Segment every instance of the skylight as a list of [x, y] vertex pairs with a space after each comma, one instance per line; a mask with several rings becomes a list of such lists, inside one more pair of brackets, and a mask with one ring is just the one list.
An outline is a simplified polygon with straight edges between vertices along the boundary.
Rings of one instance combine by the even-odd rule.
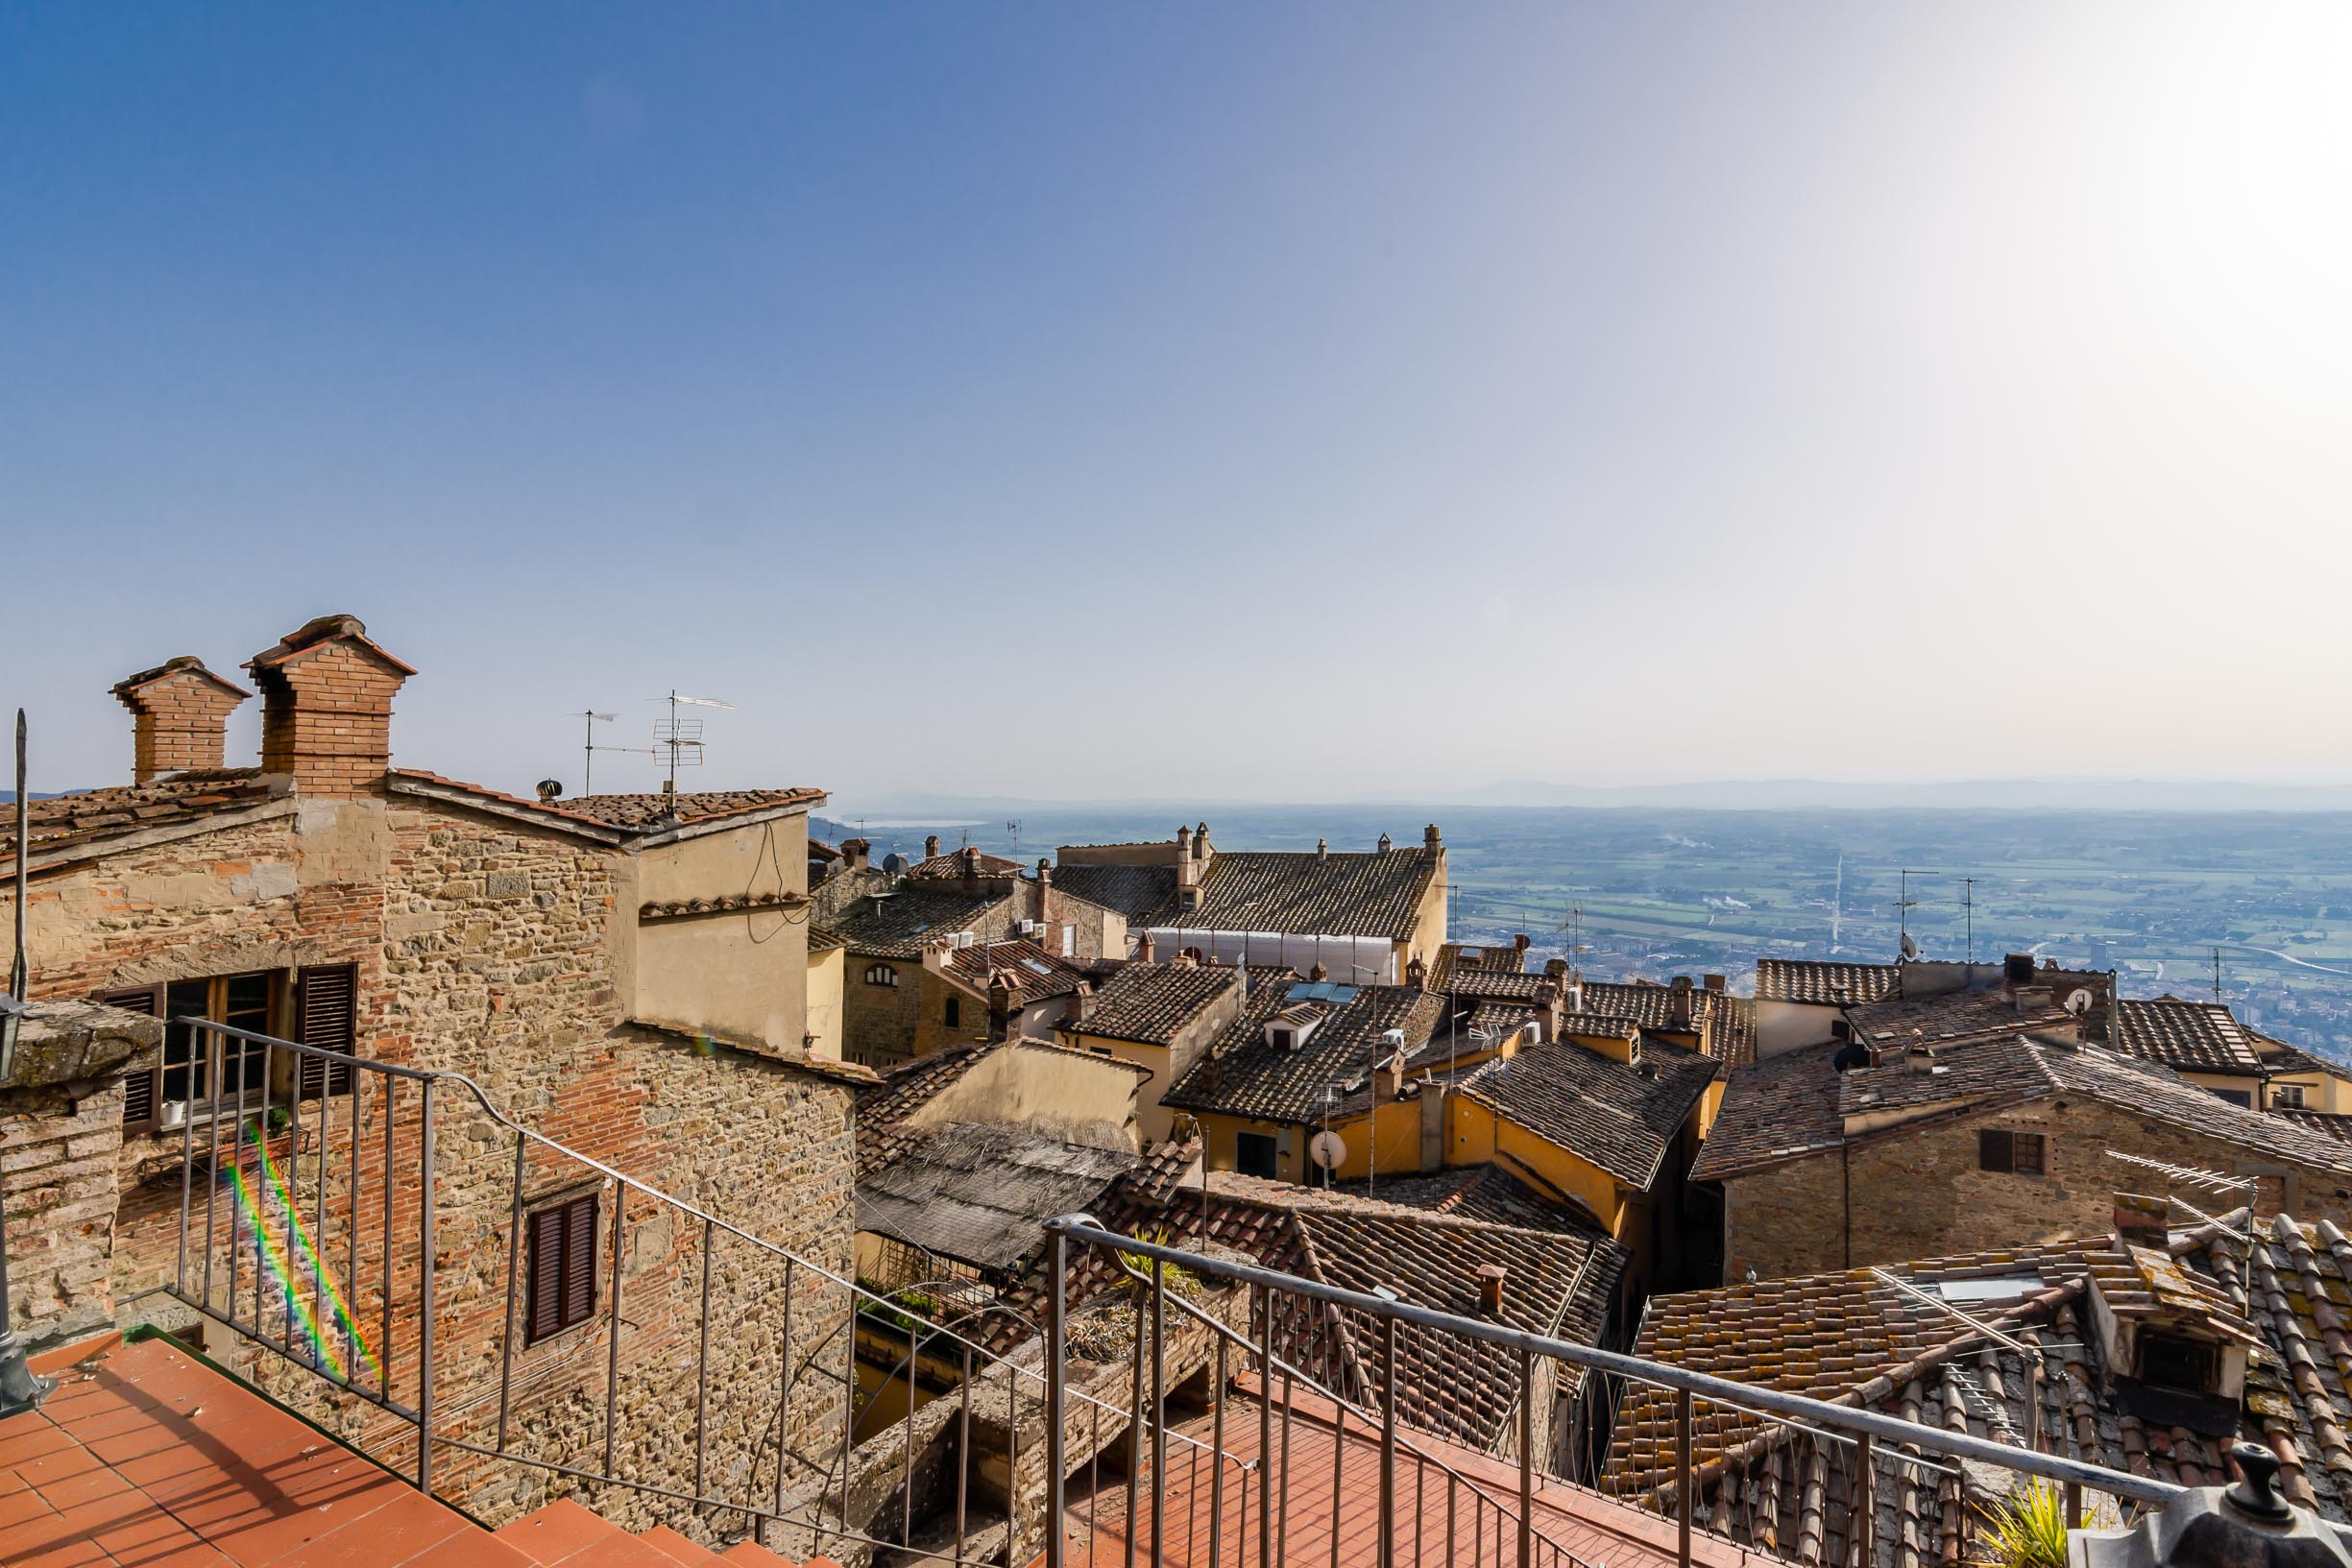
[[1983, 1303], [2008, 1301], [2039, 1289], [2043, 1283], [2040, 1276], [2028, 1274], [1945, 1280], [1937, 1283], [1936, 1289], [1946, 1300], [1957, 1303]]

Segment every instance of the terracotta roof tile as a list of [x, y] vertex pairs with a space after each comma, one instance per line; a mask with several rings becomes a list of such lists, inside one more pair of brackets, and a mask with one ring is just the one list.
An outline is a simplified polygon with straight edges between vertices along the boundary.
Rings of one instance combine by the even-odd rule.
[[1068, 1026], [1075, 1032], [1146, 1044], [1166, 1045], [1215, 1003], [1240, 986], [1240, 972], [1237, 968], [1210, 965], [1128, 962], [1103, 984], [1083, 1020]]
[[1122, 913], [1132, 929], [1140, 930], [1167, 924], [1177, 911], [1177, 878], [1174, 866], [1056, 864], [1052, 875], [1055, 888]]
[[2258, 1074], [2264, 1070], [2253, 1037], [2222, 1004], [2167, 997], [2151, 1000], [2118, 1000], [2111, 1005], [2109, 1042], [2119, 1050], [2163, 1064], [2177, 1071]]
[[[262, 805], [280, 793], [255, 767], [185, 772], [163, 777], [143, 784], [110, 786], [28, 801], [27, 809], [30, 847], [34, 859], [130, 832], [199, 822], [207, 817]], [[0, 863], [13, 864], [14, 837], [12, 830], [0, 844]]]
[[927, 940], [971, 929], [1010, 899], [1008, 895], [993, 893], [967, 894], [949, 886], [905, 887], [895, 892], [858, 899], [835, 914], [828, 924], [859, 955], [908, 959], [918, 957]]
[[1899, 965], [1825, 960], [1759, 959], [1757, 966], [1756, 1000], [1775, 1000], [1816, 1005], [1851, 1005], [1882, 1001], [1898, 993], [1900, 982]]
[[1165, 924], [1177, 929], [1263, 931], [1289, 934], [1361, 935], [1402, 941], [1412, 935], [1440, 864], [1440, 853], [1418, 847], [1369, 852], [1216, 852], [1201, 884], [1199, 908], [1174, 911]]
[[1709, 1056], [1654, 1041], [1641, 1045], [1637, 1063], [1620, 1062], [1586, 1046], [1564, 1042], [1521, 1047], [1512, 1055], [1484, 1064], [1460, 1081], [1460, 1093], [1636, 1189], [1652, 1185], [1707, 1089], [1722, 1072], [1722, 1064]]
[[1166, 1106], [1304, 1125], [1318, 1120], [1326, 1087], [1343, 1093], [1363, 1086], [1376, 1059], [1387, 1050], [1380, 1037], [1391, 1028], [1403, 1031], [1407, 1052], [1425, 1043], [1443, 1017], [1444, 999], [1406, 986], [1339, 986], [1313, 1002], [1323, 1014], [1298, 1046], [1283, 1048], [1267, 1043], [1265, 1025], [1280, 1010], [1300, 1001], [1308, 983], [1290, 976], [1261, 981], [1254, 977], [1241, 1012], [1185, 1075], [1161, 1098]]

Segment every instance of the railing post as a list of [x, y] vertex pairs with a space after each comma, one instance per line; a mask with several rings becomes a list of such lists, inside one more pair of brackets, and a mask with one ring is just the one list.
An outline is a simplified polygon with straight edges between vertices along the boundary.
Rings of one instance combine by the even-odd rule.
[[430, 1495], [433, 1421], [435, 1261], [434, 1250], [434, 1174], [435, 1151], [434, 1079], [427, 1077], [420, 1080], [422, 1154], [419, 1190], [421, 1208], [421, 1258], [419, 1350], [421, 1371], [419, 1417], [418, 1487]]
[[1676, 1431], [1677, 1524], [1678, 1562], [1681, 1568], [1691, 1568], [1691, 1538], [1695, 1503], [1693, 1496], [1693, 1468], [1692, 1396], [1688, 1388], [1677, 1388], [1675, 1410]]
[[1394, 1568], [1396, 1417], [1397, 1382], [1396, 1378], [1397, 1322], [1393, 1316], [1382, 1319], [1382, 1419], [1378, 1504], [1379, 1538], [1376, 1559], [1380, 1568]]
[[[361, 1120], [360, 1103], [361, 1068], [354, 1064], [349, 1083], [349, 1103], [351, 1125], [347, 1181], [347, 1266], [343, 1288], [347, 1296], [342, 1318], [347, 1359], [355, 1349], [358, 1279], [359, 1217]], [[388, 1398], [391, 1392], [379, 1371], [378, 1391]]]
[[2078, 1531], [2082, 1528], [2083, 1512], [2082, 1488], [2080, 1483], [2071, 1481], [2064, 1484], [2063, 1493], [2067, 1526], [2070, 1531]]
[[[1534, 1422], [1533, 1418], [1534, 1359], [1532, 1350], [1522, 1346], [1519, 1352], [1519, 1516], [1517, 1537], [1517, 1568], [1532, 1568], [1533, 1535]], [[1681, 1568], [1689, 1568], [1686, 1542]]]
[[626, 1183], [616, 1180], [613, 1222], [611, 1236], [612, 1256], [609, 1278], [608, 1325], [608, 1359], [604, 1416], [603, 1477], [608, 1483], [615, 1477], [617, 1448], [617, 1404], [621, 1317], [623, 1234], [627, 1190]]
[[1856, 1473], [1854, 1507], [1855, 1520], [1850, 1526], [1849, 1533], [1853, 1536], [1858, 1568], [1872, 1568], [1875, 1539], [1875, 1468], [1872, 1434], [1865, 1432], [1857, 1435], [1855, 1446]]
[[1261, 1316], [1259, 1442], [1259, 1568], [1273, 1568], [1273, 1422], [1274, 1362], [1274, 1295], [1270, 1287], [1258, 1287]]
[[1148, 1310], [1144, 1294], [1139, 1291], [1135, 1296], [1130, 1361], [1130, 1398], [1124, 1568], [1135, 1568], [1138, 1551], [1137, 1531], [1145, 1419], [1144, 1368]]
[[[961, 1351], [955, 1521], [955, 1559], [959, 1568], [964, 1558], [967, 1535], [968, 1482], [973, 1460], [971, 1449], [971, 1415], [972, 1346], [966, 1342]], [[1048, 1547], [1048, 1568], [1060, 1568], [1060, 1547], [1050, 1535]], [[1053, 1273], [1059, 1275], [1059, 1261], [1056, 1257]], [[1058, 1335], [1060, 1327], [1056, 1323], [1052, 1333]]]
[[[382, 1073], [384, 1129], [381, 1173], [382, 1203], [381, 1266], [382, 1288], [380, 1301], [379, 1354], [388, 1399], [394, 1364], [393, 1338], [395, 1281], [395, 1132], [397, 1078]], [[233, 1272], [230, 1296], [233, 1306]]]
[[1341, 1568], [1341, 1545], [1346, 1406], [1345, 1402], [1334, 1400], [1332, 1492], [1330, 1521], [1330, 1568]]
[[[695, 1420], [694, 1492], [698, 1500], [703, 1496], [706, 1483], [707, 1432], [707, 1412], [709, 1382], [709, 1347], [711, 1324], [711, 1285], [714, 1243], [714, 1220], [706, 1214], [702, 1229], [697, 1363], [697, 1391]], [[822, 1486], [820, 1483], [818, 1500], [821, 1505]]]
[[[776, 1474], [772, 1511], [782, 1515], [786, 1485], [785, 1467], [788, 1450], [788, 1414], [792, 1381], [791, 1363], [791, 1325], [797, 1259], [787, 1254], [783, 1293], [783, 1328], [780, 1357], [780, 1391], [777, 1417], [777, 1446]], [[909, 1390], [909, 1421], [911, 1417], [912, 1370], [910, 1366]]]
[[1221, 1335], [1215, 1337], [1215, 1386], [1213, 1389], [1211, 1458], [1210, 1531], [1207, 1568], [1220, 1568], [1224, 1512], [1224, 1419], [1228, 1363], [1226, 1339]]
[[[1045, 1358], [1046, 1483], [1046, 1568], [1063, 1568], [1064, 1549], [1065, 1459], [1064, 1412], [1065, 1409], [1067, 1283], [1067, 1234], [1057, 1226], [1051, 1230], [1048, 1244], [1047, 1340]], [[961, 1466], [969, 1466], [968, 1421], [969, 1352], [965, 1355], [966, 1439], [959, 1468], [958, 1556], [961, 1556], [962, 1526]], [[1017, 1491], [1017, 1476], [1008, 1477], [1008, 1499]], [[1009, 1568], [1023, 1568], [1011, 1553], [1007, 1552]], [[1008, 1506], [1008, 1516], [1017, 1510]]]
[[1151, 1320], [1152, 1461], [1152, 1568], [1162, 1568], [1164, 1561], [1164, 1542], [1166, 1485], [1165, 1331], [1165, 1262], [1153, 1259]]
[[517, 1324], [522, 1233], [523, 1192], [526, 1173], [526, 1141], [521, 1132], [516, 1133], [511, 1202], [504, 1339], [501, 1349], [498, 1413], [496, 1447], [502, 1454], [507, 1446], [511, 1398], [511, 1380]]
[[[1278, 1489], [1280, 1516], [1286, 1523], [1289, 1518], [1288, 1500], [1291, 1470], [1291, 1437], [1293, 1422], [1296, 1382], [1293, 1375], [1286, 1372], [1283, 1388], [1283, 1413], [1280, 1442], [1280, 1461], [1281, 1471]], [[1277, 1568], [1287, 1563], [1288, 1529], [1275, 1532]]]

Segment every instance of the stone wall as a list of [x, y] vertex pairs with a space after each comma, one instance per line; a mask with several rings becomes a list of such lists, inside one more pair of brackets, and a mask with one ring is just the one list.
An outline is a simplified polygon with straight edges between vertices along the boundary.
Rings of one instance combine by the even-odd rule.
[[123, 1088], [118, 1076], [108, 1082], [55, 1085], [0, 1093], [0, 1204], [4, 1204], [12, 1287], [11, 1324], [31, 1342], [63, 1339], [108, 1325], [114, 1315], [113, 1266], [117, 1156], [122, 1143]]
[[[923, 968], [918, 958], [887, 959], [864, 955], [852, 949], [846, 953], [843, 981], [843, 1050], [848, 1061], [882, 1068], [911, 1058], [922, 1024]], [[877, 984], [867, 977], [877, 966], [895, 975], [896, 985]]]
[[[2145, 1170], [2110, 1157], [2109, 1150], [2257, 1179], [2257, 1208], [2307, 1219], [2352, 1220], [2352, 1176], [2303, 1167], [2097, 1101], [2044, 1101], [1857, 1144], [1845, 1151], [1808, 1158], [1726, 1183], [1727, 1277], [1736, 1279], [1748, 1268], [1775, 1277], [2112, 1234], [2113, 1195], [2146, 1181]], [[2043, 1135], [2047, 1175], [2035, 1176], [1979, 1170], [1978, 1133], [1991, 1127]]]

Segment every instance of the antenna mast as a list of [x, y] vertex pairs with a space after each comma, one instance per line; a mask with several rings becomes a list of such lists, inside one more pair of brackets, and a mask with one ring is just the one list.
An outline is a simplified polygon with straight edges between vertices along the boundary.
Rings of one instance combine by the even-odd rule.
[[1974, 962], [1973, 919], [1973, 883], [1976, 879], [1972, 876], [1964, 876], [1962, 880], [1964, 887], [1964, 909], [1966, 926], [1967, 960], [1972, 966]]
[[1900, 951], [1904, 957], [1913, 956], [1907, 933], [1907, 911], [1919, 902], [1910, 900], [1907, 891], [1907, 878], [1912, 875], [1927, 877], [1940, 876], [1941, 872], [1909, 868], [1902, 868], [1899, 872], [1899, 898], [1895, 905], [1899, 913]]
[[2218, 945], [2211, 950], [2215, 1000], [2218, 1004], [2224, 1004], [2222, 975], [2221, 951]]
[[667, 754], [667, 775], [664, 786], [664, 793], [675, 793], [677, 771], [682, 766], [699, 766], [702, 760], [703, 747], [701, 719], [694, 717], [680, 718], [678, 711], [681, 705], [733, 711], [736, 705], [719, 699], [685, 695], [673, 689], [666, 696], [651, 700], [668, 704], [668, 718], [656, 723], [654, 736], [657, 751], [666, 750]]
[[576, 714], [584, 720], [584, 763], [581, 795], [593, 794], [593, 756], [598, 752], [626, 752], [646, 755], [658, 755], [654, 747], [638, 748], [597, 744], [594, 740], [594, 725], [598, 722], [613, 722], [618, 714], [588, 710]]

